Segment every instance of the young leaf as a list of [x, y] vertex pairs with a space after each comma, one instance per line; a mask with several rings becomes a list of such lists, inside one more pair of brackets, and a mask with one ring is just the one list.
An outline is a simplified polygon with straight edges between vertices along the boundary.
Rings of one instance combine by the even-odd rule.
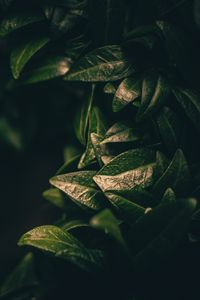
[[27, 13], [22, 13], [14, 15], [11, 14], [4, 17], [1, 22], [0, 25], [0, 37], [3, 37], [19, 28], [23, 27], [29, 24], [38, 22], [43, 20], [44, 18], [42, 14], [39, 14], [35, 13], [31, 14], [26, 12]]
[[178, 149], [175, 154], [171, 162], [163, 174], [158, 180], [155, 184], [153, 188], [153, 193], [158, 197], [160, 197], [168, 187], [170, 187], [179, 195], [183, 195], [184, 192], [187, 192], [190, 186], [190, 173], [187, 162], [182, 151], [183, 150]]
[[85, 145], [86, 144], [87, 136], [87, 131], [89, 122], [89, 118], [91, 110], [94, 97], [95, 85], [92, 85], [90, 92], [86, 100], [82, 106], [75, 120], [75, 132], [77, 137], [81, 144]]
[[107, 94], [115, 94], [116, 90], [117, 90], [114, 84], [109, 82], [104, 86], [104, 93]]
[[52, 79], [61, 76], [65, 75], [69, 70], [71, 66], [71, 60], [65, 57], [53, 57], [50, 59], [51, 58], [48, 59], [37, 68], [33, 69], [28, 72], [24, 73], [22, 77], [20, 82], [23, 84], [31, 84], [40, 82]]
[[65, 203], [65, 199], [61, 192], [60, 190], [59, 192], [59, 190], [55, 188], [51, 188], [43, 192], [43, 197], [49, 201], [51, 203], [57, 207], [63, 209], [65, 209], [66, 204]]
[[91, 52], [82, 58], [73, 66], [68, 74], [64, 78], [65, 80], [72, 81], [100, 82], [113, 81], [121, 79], [128, 76], [136, 71], [135, 67], [130, 64], [122, 51], [120, 46], [116, 45], [112, 45], [110, 46], [105, 46], [101, 48], [95, 50]]
[[140, 106], [136, 117], [137, 121], [141, 121], [148, 118], [150, 116], [157, 110], [158, 110], [163, 103], [164, 103], [167, 98], [169, 94], [169, 86], [167, 81], [163, 76], [158, 74], [154, 72], [150, 72], [144, 79], [142, 85], [142, 89], [141, 104]]
[[89, 118], [89, 122], [88, 135], [86, 151], [82, 155], [80, 160], [78, 166], [79, 169], [83, 168], [92, 163], [93, 163], [96, 157], [95, 154], [95, 150], [94, 152], [91, 136], [91, 134], [96, 134], [100, 136], [102, 136], [104, 135], [106, 131], [104, 118], [101, 112], [98, 107], [93, 107], [93, 108], [90, 113]]
[[155, 163], [155, 152], [148, 149], [138, 149], [130, 150], [121, 154], [116, 157], [109, 163], [102, 168], [94, 177], [94, 181], [96, 182], [103, 192], [112, 191], [132, 190], [143, 189], [148, 187], [152, 185], [153, 171]]
[[118, 214], [122, 217], [125, 222], [130, 222], [128, 223], [134, 224], [138, 218], [140, 218], [145, 212], [145, 208], [138, 204], [128, 200], [125, 198], [119, 195], [113, 193], [107, 192], [105, 194], [108, 199], [111, 203], [115, 209]]
[[161, 111], [157, 117], [157, 122], [160, 134], [163, 141], [169, 151], [173, 153], [173, 152], [177, 150], [179, 144], [180, 128], [179, 120], [176, 115], [172, 110], [167, 107], [164, 107]]
[[100, 142], [104, 141], [102, 136], [95, 133], [91, 133], [91, 140], [95, 155], [96, 158], [101, 168], [104, 164], [110, 163], [109, 162], [113, 159], [113, 155], [110, 152], [106, 144]]
[[59, 175], [54, 177], [50, 179], [50, 183], [54, 186], [61, 190], [69, 196], [76, 203], [82, 206], [83, 207], [91, 209], [97, 211], [104, 207], [104, 201], [103, 197], [101, 193], [98, 189], [96, 185], [93, 180], [93, 176], [97, 173], [94, 171], [82, 171], [80, 172], [76, 172], [63, 175]]
[[30, 246], [52, 254], [57, 257], [65, 259], [83, 269], [89, 271], [96, 269], [102, 268], [103, 252], [96, 250], [90, 250], [86, 248], [83, 244], [70, 234], [68, 232], [61, 229], [55, 226], [45, 225], [46, 226], [41, 226], [33, 229], [22, 236], [19, 241], [19, 246]]
[[32, 37], [27, 43], [27, 41], [23, 43], [18, 45], [11, 53], [10, 62], [12, 73], [14, 78], [16, 79], [19, 77], [21, 72], [26, 64], [31, 58], [31, 57], [48, 43], [49, 39], [50, 38], [46, 37], [42, 36], [44, 37], [38, 37], [34, 39]]
[[11, 299], [14, 293], [15, 293], [22, 291], [26, 292], [25, 291], [33, 288], [38, 285], [38, 280], [37, 280], [34, 268], [34, 258], [32, 253], [28, 253], [21, 261], [14, 270], [8, 277], [1, 287], [0, 290], [0, 298]]
[[119, 86], [115, 94], [112, 104], [112, 108], [114, 112], [118, 112], [131, 102], [132, 102], [138, 98], [140, 96], [141, 92], [141, 82], [140, 80], [136, 80], [133, 78], [127, 78], [123, 80]]
[[196, 93], [188, 89], [181, 88], [177, 88], [173, 90], [173, 91], [178, 102], [188, 117], [194, 124], [199, 131], [200, 125], [200, 96]]
[[119, 223], [118, 221], [109, 209], [105, 209], [93, 217], [90, 221], [91, 226], [92, 226], [95, 228], [102, 230], [107, 234], [108, 234], [112, 237], [119, 243], [124, 246], [125, 246], [125, 242], [124, 241], [119, 227]]

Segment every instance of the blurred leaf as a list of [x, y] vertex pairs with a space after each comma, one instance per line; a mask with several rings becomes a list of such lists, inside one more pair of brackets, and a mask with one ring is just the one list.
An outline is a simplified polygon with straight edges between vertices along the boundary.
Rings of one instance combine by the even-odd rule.
[[118, 221], [109, 209], [105, 209], [93, 217], [90, 221], [91, 226], [100, 230], [102, 230], [107, 234], [108, 234], [112, 237], [119, 243], [124, 246], [125, 246], [125, 243], [120, 230]]
[[44, 19], [42, 14], [34, 13], [24, 12], [14, 15], [10, 14], [4, 17], [1, 22], [0, 25], [0, 37], [3, 37], [19, 28], [23, 27], [29, 24], [38, 22], [43, 20]]
[[141, 82], [140, 80], [136, 80], [133, 78], [127, 78], [123, 80], [119, 86], [115, 94], [112, 104], [112, 108], [114, 112], [118, 112], [131, 102], [132, 102], [136, 99], [141, 95]]
[[21, 72], [26, 64], [32, 57], [32, 56], [47, 44], [50, 38], [42, 36], [44, 37], [38, 37], [34, 39], [32, 38], [27, 42], [21, 44], [14, 48], [11, 53], [10, 62], [12, 73], [14, 78], [17, 79], [20, 75]]
[[182, 200], [169, 202], [161, 205], [152, 210], [139, 219], [131, 233], [133, 249], [135, 256], [134, 260], [135, 266], [138, 270], [143, 271], [149, 268], [156, 267], [165, 256], [170, 254], [175, 248], [182, 238], [185, 233], [189, 223], [191, 217], [196, 205], [195, 199], [184, 199]]
[[168, 188], [165, 192], [161, 200], [161, 204], [168, 203], [176, 201], [176, 196], [174, 192], [171, 188]]
[[108, 82], [104, 87], [104, 93], [109, 94], [115, 94], [116, 90], [117, 90], [114, 84], [110, 82]]
[[69, 70], [71, 66], [71, 60], [65, 57], [53, 57], [46, 60], [37, 68], [31, 70], [23, 74], [23, 75], [20, 82], [23, 84], [30, 84], [37, 83], [55, 78], [61, 76], [65, 75]]
[[22, 149], [24, 145], [23, 146], [22, 136], [21, 132], [10, 124], [7, 119], [3, 118], [1, 119], [0, 120], [0, 140], [5, 142], [9, 145], [17, 150], [21, 150]]
[[82, 172], [77, 172], [61, 175], [56, 176], [50, 179], [50, 183], [54, 186], [61, 190], [69, 196], [76, 203], [84, 207], [97, 211], [104, 207], [104, 200], [101, 193], [96, 185], [93, 180], [93, 176], [97, 173], [94, 171], [80, 171]]
[[28, 253], [15, 268], [8, 277], [5, 281], [1, 287], [0, 292], [0, 299], [12, 299], [16, 292], [17, 293], [21, 292], [23, 294], [28, 290], [32, 291], [34, 287], [38, 286], [38, 280], [37, 280], [34, 268], [34, 258], [32, 253]]
[[119, 80], [135, 72], [135, 67], [131, 66], [121, 49], [120, 46], [114, 45], [106, 46], [95, 50], [91, 52], [79, 60], [72, 68], [67, 76], [64, 77], [65, 80], [72, 81], [100, 82]]
[[61, 229], [55, 226], [45, 225], [46, 226], [41, 226], [33, 229], [22, 236], [19, 241], [19, 246], [31, 246], [52, 254], [63, 259], [65, 259], [83, 269], [89, 271], [96, 269], [102, 269], [103, 253], [98, 250], [90, 250], [86, 248], [83, 244], [70, 234], [68, 232]]

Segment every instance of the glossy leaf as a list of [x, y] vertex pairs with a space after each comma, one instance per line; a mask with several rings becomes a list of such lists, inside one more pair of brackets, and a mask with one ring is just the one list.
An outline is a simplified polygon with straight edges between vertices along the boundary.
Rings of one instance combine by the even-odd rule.
[[171, 187], [174, 191], [176, 193], [179, 195], [183, 195], [184, 192], [187, 192], [190, 186], [190, 173], [187, 162], [182, 151], [183, 150], [178, 149], [175, 154], [171, 162], [163, 174], [158, 180], [155, 184], [153, 190], [154, 194], [158, 196], [157, 197], [161, 196], [168, 187]]
[[16, 80], [20, 75], [20, 74], [27, 62], [31, 59], [33, 55], [46, 45], [48, 43], [49, 39], [48, 37], [38, 37], [34, 39], [33, 38], [30, 40], [18, 45], [11, 53], [10, 63], [13, 76]]
[[90, 164], [93, 163], [96, 157], [91, 137], [91, 134], [96, 134], [100, 136], [102, 136], [105, 134], [106, 130], [105, 126], [106, 126], [104, 118], [101, 112], [98, 107], [93, 107], [93, 108], [90, 113], [89, 117], [89, 121], [88, 136], [86, 149], [81, 158], [79, 162], [78, 168], [80, 169], [85, 167]]
[[105, 164], [109, 163], [113, 158], [114, 157], [110, 152], [106, 144], [101, 142], [104, 140], [102, 136], [95, 133], [91, 133], [91, 140], [95, 155], [96, 158], [101, 168], [104, 164]]
[[75, 81], [98, 82], [113, 81], [121, 79], [135, 72], [136, 70], [128, 61], [121, 49], [120, 46], [114, 45], [106, 46], [95, 50], [91, 52], [79, 60], [72, 68], [69, 73], [63, 78], [66, 80]]
[[180, 127], [179, 120], [177, 116], [172, 110], [167, 107], [164, 107], [157, 117], [157, 122], [160, 134], [163, 141], [169, 151], [173, 153], [178, 147], [179, 145]]
[[155, 156], [154, 152], [148, 149], [135, 149], [123, 153], [114, 158], [111, 162], [106, 165], [94, 176], [94, 180], [98, 185], [103, 192], [112, 191], [133, 190], [142, 189], [146, 188], [152, 185], [153, 173]]
[[4, 17], [1, 22], [0, 25], [0, 37], [3, 37], [12, 32], [29, 24], [38, 22], [43, 20], [43, 16], [44, 15], [35, 13], [31, 14], [27, 12], [28, 13], [24, 13], [13, 15], [11, 14]]
[[26, 290], [30, 290], [37, 286], [38, 285], [38, 281], [36, 277], [34, 266], [34, 258], [32, 253], [28, 253], [11, 273], [0, 288], [0, 298], [4, 299], [11, 299], [14, 294], [14, 293], [25, 292]]
[[86, 100], [83, 104], [75, 120], [75, 132], [78, 139], [83, 145], [85, 145], [87, 140], [87, 131], [89, 124], [89, 118], [91, 110], [94, 97], [95, 85], [92, 85], [92, 86]]
[[19, 241], [19, 246], [30, 246], [52, 254], [63, 259], [65, 259], [81, 268], [82, 268], [88, 271], [101, 268], [103, 266], [101, 265], [103, 258], [103, 252], [96, 250], [90, 250], [86, 248], [83, 244], [70, 234], [68, 232], [61, 229], [55, 226], [48, 225], [44, 225], [33, 229], [22, 236]]
[[37, 68], [23, 74], [23, 77], [21, 77], [21, 81], [19, 81], [23, 84], [30, 84], [37, 83], [52, 79], [61, 76], [65, 75], [69, 70], [71, 65], [71, 60], [65, 57], [51, 57], [53, 58], [47, 60]]
[[132, 142], [138, 141], [142, 138], [136, 132], [135, 133], [133, 128], [128, 127], [125, 123], [119, 122], [120, 123], [115, 123], [106, 133], [104, 137], [101, 142], [101, 144], [113, 143]]
[[61, 190], [69, 196], [76, 203], [84, 207], [97, 211], [103, 207], [104, 207], [104, 200], [101, 194], [96, 185], [93, 181], [93, 176], [97, 173], [94, 171], [80, 171], [82, 172], [77, 172], [61, 175], [56, 176], [50, 179], [50, 183], [54, 186]]
[[151, 116], [155, 111], [159, 109], [162, 104], [164, 103], [167, 98], [169, 94], [169, 86], [167, 80], [161, 75], [155, 73], [150, 72], [144, 79], [142, 85], [142, 89], [141, 104], [140, 106], [136, 117], [138, 121], [141, 121]]
[[115, 209], [118, 214], [122, 217], [125, 222], [130, 222], [128, 223], [134, 224], [138, 218], [140, 218], [145, 212], [145, 208], [140, 205], [129, 200], [119, 195], [112, 193], [106, 192], [108, 193], [105, 193], [106, 196], [111, 203]]
[[115, 94], [112, 104], [112, 108], [114, 112], [118, 112], [131, 102], [132, 102], [137, 99], [141, 94], [141, 82], [140, 80], [136, 80], [133, 78], [127, 78], [123, 80], [119, 86]]
[[199, 131], [200, 125], [200, 96], [196, 93], [188, 89], [178, 88], [177, 88], [173, 90], [174, 93], [178, 102], [184, 111], [185, 113], [194, 124]]

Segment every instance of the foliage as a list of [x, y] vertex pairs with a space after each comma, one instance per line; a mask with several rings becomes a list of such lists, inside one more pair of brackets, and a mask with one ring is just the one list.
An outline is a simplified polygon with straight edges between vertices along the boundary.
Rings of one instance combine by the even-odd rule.
[[[107, 280], [111, 278], [109, 288], [111, 295], [116, 299], [145, 299], [142, 291], [137, 289], [137, 282], [133, 278], [141, 278], [153, 269], [158, 269], [186, 244], [199, 238], [189, 229], [193, 219], [198, 220], [198, 199], [200, 195], [199, 159], [200, 103], [197, 73], [199, 62], [191, 32], [196, 32], [195, 22], [186, 27], [184, 17], [180, 13], [182, 7], [193, 9], [193, 3], [174, 1], [129, 1], [85, 0], [33, 1], [27, 5], [26, 1], [0, 1], [3, 13], [1, 17], [0, 32], [1, 40], [9, 54], [5, 54], [5, 71], [1, 86], [1, 104], [3, 108], [0, 123], [0, 136], [16, 148], [20, 148], [24, 137], [24, 132], [11, 126], [15, 119], [7, 114], [11, 107], [7, 104], [17, 91], [24, 91], [31, 93], [35, 88], [42, 89], [43, 84], [66, 92], [67, 99], [72, 94], [77, 100], [72, 109], [77, 112], [69, 126], [73, 130], [77, 140], [66, 149], [66, 160], [64, 164], [50, 180], [50, 189], [44, 192], [44, 198], [60, 209], [60, 219], [52, 225], [43, 225], [27, 232], [19, 239], [19, 245], [29, 247], [34, 254], [29, 253], [2, 286], [0, 299], [49, 299], [56, 289], [57, 299], [65, 299], [60, 293], [65, 290], [66, 299], [72, 293], [74, 299], [78, 298], [76, 290], [66, 291], [67, 276], [72, 273], [80, 279], [73, 288], [77, 289], [84, 277], [90, 279], [95, 289], [100, 282], [103, 287], [95, 299], [101, 299], [106, 292]], [[94, 295], [87, 291], [82, 295], [83, 299], [92, 299]], [[198, 232], [199, 222], [195, 221], [195, 231]], [[29, 123], [29, 117], [24, 124]], [[74, 151], [74, 144], [78, 145]]]

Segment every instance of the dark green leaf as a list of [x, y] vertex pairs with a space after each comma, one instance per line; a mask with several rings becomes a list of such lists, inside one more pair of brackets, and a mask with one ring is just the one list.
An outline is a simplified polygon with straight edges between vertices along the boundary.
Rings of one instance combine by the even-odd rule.
[[178, 147], [179, 146], [180, 128], [179, 120], [177, 116], [172, 110], [167, 107], [164, 107], [161, 111], [157, 117], [157, 122], [160, 134], [163, 141], [169, 151], [173, 153]]
[[146, 269], [154, 267], [154, 269], [158, 263], [159, 265], [159, 260], [164, 258], [167, 254], [169, 255], [174, 249], [180, 241], [184, 234], [186, 234], [188, 225], [193, 212], [196, 206], [196, 199], [182, 199], [184, 200], [174, 201], [168, 202], [161, 205], [152, 210], [139, 219], [131, 233], [133, 250], [135, 257], [134, 259], [135, 265], [140, 271]]
[[171, 202], [176, 201], [176, 196], [174, 192], [171, 188], [168, 188], [165, 192], [161, 200], [161, 204]]
[[73, 66], [68, 74], [64, 78], [65, 80], [76, 81], [96, 82], [107, 81], [113, 81], [121, 79], [135, 72], [135, 67], [131, 66], [121, 49], [120, 46], [114, 45], [106, 46], [95, 50], [88, 54], [82, 58]]
[[80, 160], [78, 167], [79, 169], [83, 168], [92, 163], [93, 163], [96, 157], [95, 152], [93, 148], [92, 140], [91, 138], [91, 134], [96, 134], [100, 136], [102, 136], [105, 134], [106, 130], [105, 126], [106, 126], [104, 118], [101, 112], [98, 107], [93, 107], [93, 108], [90, 113], [89, 118], [89, 124], [88, 135], [86, 151], [83, 154]]
[[178, 102], [184, 111], [185, 113], [194, 124], [199, 131], [200, 127], [200, 98], [198, 94], [188, 89], [178, 88], [177, 88], [173, 90], [174, 93]]
[[110, 83], [107, 83], [104, 87], [104, 93], [109, 94], [115, 94], [116, 90], [117, 90], [114, 84], [109, 82]]
[[80, 171], [82, 172], [77, 172], [61, 175], [56, 176], [51, 179], [50, 178], [50, 183], [54, 186], [61, 190], [65, 193], [74, 201], [78, 204], [84, 207], [89, 208], [93, 210], [98, 210], [104, 207], [104, 200], [101, 193], [96, 185], [93, 180], [93, 176], [97, 173], [94, 171]]
[[27, 41], [23, 43], [18, 45], [11, 53], [11, 56], [10, 61], [12, 73], [14, 78], [17, 79], [20, 75], [21, 72], [26, 64], [31, 58], [34, 54], [47, 44], [50, 38], [42, 36], [44, 37], [38, 37], [34, 39], [33, 38], [27, 42]]
[[119, 223], [118, 221], [109, 209], [106, 209], [104, 210], [93, 217], [90, 222], [91, 226], [92, 226], [95, 228], [102, 230], [107, 234], [108, 234], [112, 237], [118, 242], [124, 246], [125, 246], [125, 242], [124, 241], [119, 227]]
[[92, 85], [90, 92], [86, 100], [83, 104], [75, 120], [75, 132], [77, 137], [80, 142], [84, 145], [86, 144], [87, 136], [87, 131], [89, 123], [89, 118], [91, 110], [94, 97], [95, 85]]
[[15, 293], [21, 291], [25, 291], [26, 289], [30, 289], [38, 285], [38, 283], [35, 272], [34, 267], [34, 258], [32, 253], [28, 253], [17, 266], [14, 270], [8, 277], [1, 287], [0, 292], [0, 300], [2, 296], [3, 297], [10, 295], [11, 299], [14, 292]]
[[42, 14], [32, 13], [34, 14], [27, 13], [23, 13], [19, 14], [19, 13], [16, 15], [8, 15], [4, 17], [0, 24], [0, 37], [3, 37], [17, 29], [18, 29], [32, 23], [38, 22], [44, 19]]
[[186, 192], [187, 192], [190, 186], [190, 174], [187, 162], [182, 151], [183, 150], [178, 149], [175, 154], [171, 162], [163, 174], [154, 185], [153, 192], [157, 197], [160, 197], [168, 187], [171, 187], [174, 191], [176, 193], [179, 195], [183, 195], [185, 191]]
[[112, 104], [112, 108], [114, 112], [120, 111], [122, 109], [131, 102], [132, 102], [138, 98], [140, 96], [141, 92], [141, 82], [140, 80], [136, 80], [133, 78], [125, 78], [119, 86], [115, 94]]
[[96, 269], [102, 268], [103, 252], [96, 250], [90, 250], [86, 248], [83, 244], [70, 234], [68, 232], [61, 229], [55, 226], [45, 225], [46, 226], [41, 226], [34, 229], [28, 232], [21, 237], [19, 241], [19, 246], [31, 246], [52, 254], [63, 259], [65, 259], [88, 271]]
[[138, 121], [141, 121], [147, 118], [152, 115], [155, 111], [159, 109], [162, 104], [164, 103], [167, 98], [169, 94], [169, 86], [167, 81], [163, 76], [158, 74], [154, 72], [150, 72], [144, 79], [142, 85], [142, 89], [141, 104], [140, 106], [136, 117]]
[[111, 203], [115, 209], [118, 214], [123, 218], [125, 222], [130, 222], [128, 223], [134, 224], [138, 218], [142, 216], [145, 212], [145, 208], [136, 203], [133, 202], [128, 200], [121, 196], [116, 194], [107, 192], [108, 193], [105, 193], [106, 196]]
[[31, 84], [40, 82], [52, 79], [61, 76], [65, 75], [69, 70], [71, 66], [71, 60], [65, 57], [52, 57], [51, 59], [45, 60], [46, 61], [36, 68], [26, 73], [24, 73], [22, 77], [20, 82], [23, 84]]

